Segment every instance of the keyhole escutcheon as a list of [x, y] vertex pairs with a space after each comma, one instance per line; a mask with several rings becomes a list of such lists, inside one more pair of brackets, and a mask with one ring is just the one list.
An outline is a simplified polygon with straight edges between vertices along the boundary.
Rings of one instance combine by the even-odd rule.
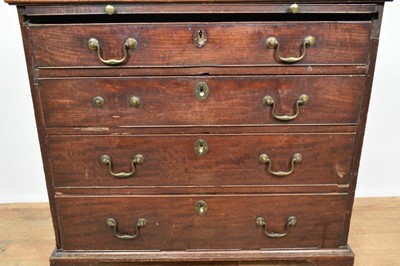
[[207, 154], [208, 150], [209, 149], [208, 144], [205, 140], [201, 139], [199, 139], [195, 142], [194, 146], [194, 150], [195, 152], [198, 156], [205, 156]]
[[193, 42], [196, 47], [201, 48], [205, 46], [207, 41], [207, 35], [205, 30], [201, 29], [194, 31], [193, 36]]
[[195, 94], [198, 100], [203, 101], [209, 96], [209, 88], [207, 84], [208, 83], [202, 82], [198, 82], [195, 87]]

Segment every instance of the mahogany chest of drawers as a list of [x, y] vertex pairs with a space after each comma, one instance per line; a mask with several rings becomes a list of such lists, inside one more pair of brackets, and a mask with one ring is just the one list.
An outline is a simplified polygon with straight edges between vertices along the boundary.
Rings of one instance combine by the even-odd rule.
[[56, 240], [56, 248], [50, 259], [52, 265], [220, 265], [353, 266], [354, 256], [347, 244], [348, 232], [374, 69], [384, 2], [379, 0], [276, 1], [123, 1], [109, 3], [105, 1], [9, 0], [17, 5], [23, 36]]

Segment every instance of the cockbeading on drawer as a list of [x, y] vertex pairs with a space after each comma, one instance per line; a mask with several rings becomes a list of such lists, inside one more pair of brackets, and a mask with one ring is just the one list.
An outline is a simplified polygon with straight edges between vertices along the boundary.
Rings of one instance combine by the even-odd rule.
[[[200, 250], [232, 250], [310, 248], [340, 248], [347, 194], [324, 194], [272, 194], [270, 195], [158, 195], [136, 196], [60, 196], [56, 198], [56, 204], [59, 210], [60, 231], [64, 250], [147, 250], [151, 251], [182, 250], [193, 251]], [[208, 205], [208, 212], [202, 215], [196, 212], [196, 205], [201, 200]], [[288, 217], [296, 217], [296, 223], [287, 228]], [[279, 234], [279, 237], [265, 234], [266, 230]], [[266, 225], [260, 226], [258, 220], [262, 216]]]

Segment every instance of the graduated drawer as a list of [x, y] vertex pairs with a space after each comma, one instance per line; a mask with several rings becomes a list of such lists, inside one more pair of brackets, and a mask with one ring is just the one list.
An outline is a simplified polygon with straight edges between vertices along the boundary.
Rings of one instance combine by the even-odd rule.
[[[101, 51], [100, 55], [103, 60], [114, 59], [124, 61], [117, 66], [138, 67], [174, 67], [260, 65], [260, 66], [281, 65], [285, 63], [277, 59], [277, 48], [268, 48], [266, 42], [269, 37], [276, 37], [279, 44], [279, 56], [284, 57], [300, 57], [304, 51], [303, 47], [306, 36], [313, 36], [316, 44], [306, 48], [307, 55], [296, 64], [305, 65], [358, 64], [365, 65], [368, 61], [368, 53], [372, 23], [368, 21], [344, 22], [297, 22], [250, 22], [234, 23], [230, 22], [210, 23], [142, 23], [84, 24], [29, 24], [30, 38], [35, 54], [35, 60], [37, 68], [60, 67], [72, 67], [81, 68], [105, 66], [109, 64], [102, 63], [96, 49], [92, 50], [88, 47], [97, 47], [89, 43], [90, 39], [94, 38], [98, 41]], [[125, 49], [124, 43], [129, 38], [135, 38], [137, 48]], [[199, 39], [203, 46], [199, 48], [197, 43]], [[123, 57], [126, 50], [128, 56]]]
[[[325, 184], [348, 184], [352, 171], [352, 158], [355, 139], [355, 133], [339, 134], [286, 134], [196, 135], [92, 136], [48, 136], [49, 153], [51, 160], [55, 187], [97, 187], [101, 186], [162, 187], [209, 187], [257, 185], [266, 186]], [[265, 154], [270, 158], [269, 163], [266, 159]]]
[[[90, 78], [55, 79], [41, 80], [39, 85], [46, 127], [85, 126], [102, 127], [160, 125], [209, 125], [294, 124], [353, 124], [358, 122], [360, 106], [365, 80], [364, 76], [295, 76], [253, 77], [249, 76], [235, 77], [198, 77], [100, 78], [96, 79]], [[269, 105], [264, 101], [265, 96], [274, 100], [274, 105]], [[298, 104], [303, 94], [307, 95], [309, 101]], [[290, 120], [282, 120], [281, 115], [288, 115]], [[136, 97], [136, 105], [130, 101]], [[96, 103], [97, 98], [100, 102]]]
[[[336, 248], [340, 247], [347, 199], [347, 194], [303, 194], [238, 195], [211, 195], [179, 196], [175, 195], [163, 196], [159, 195], [151, 196], [63, 196], [56, 198], [56, 204], [60, 230], [61, 246], [62, 250], [178, 250], [243, 249], [312, 248]], [[276, 232], [275, 236], [269, 235]]]

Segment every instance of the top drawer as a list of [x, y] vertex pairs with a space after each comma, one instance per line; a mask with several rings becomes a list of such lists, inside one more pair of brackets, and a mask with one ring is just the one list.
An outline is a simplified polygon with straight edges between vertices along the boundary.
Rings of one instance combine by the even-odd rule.
[[[295, 65], [347, 65], [351, 64], [362, 65], [367, 64], [371, 27], [371, 23], [367, 21], [356, 22], [245, 22], [241, 23], [227, 22], [203, 23], [146, 23], [72, 24], [29, 24], [30, 35], [36, 59], [36, 67], [41, 68], [67, 67], [80, 68], [105, 67], [115, 62], [117, 66], [132, 67], [192, 67], [215, 66], [265, 66], [284, 65], [286, 60], [291, 58], [300, 59]], [[125, 48], [125, 43], [128, 38], [135, 38], [135, 43], [132, 48]], [[268, 46], [266, 41], [271, 37], [275, 37], [276, 41]], [[306, 42], [306, 36], [312, 36], [316, 43], [310, 45], [310, 39]], [[89, 41], [98, 40], [98, 44]]]

